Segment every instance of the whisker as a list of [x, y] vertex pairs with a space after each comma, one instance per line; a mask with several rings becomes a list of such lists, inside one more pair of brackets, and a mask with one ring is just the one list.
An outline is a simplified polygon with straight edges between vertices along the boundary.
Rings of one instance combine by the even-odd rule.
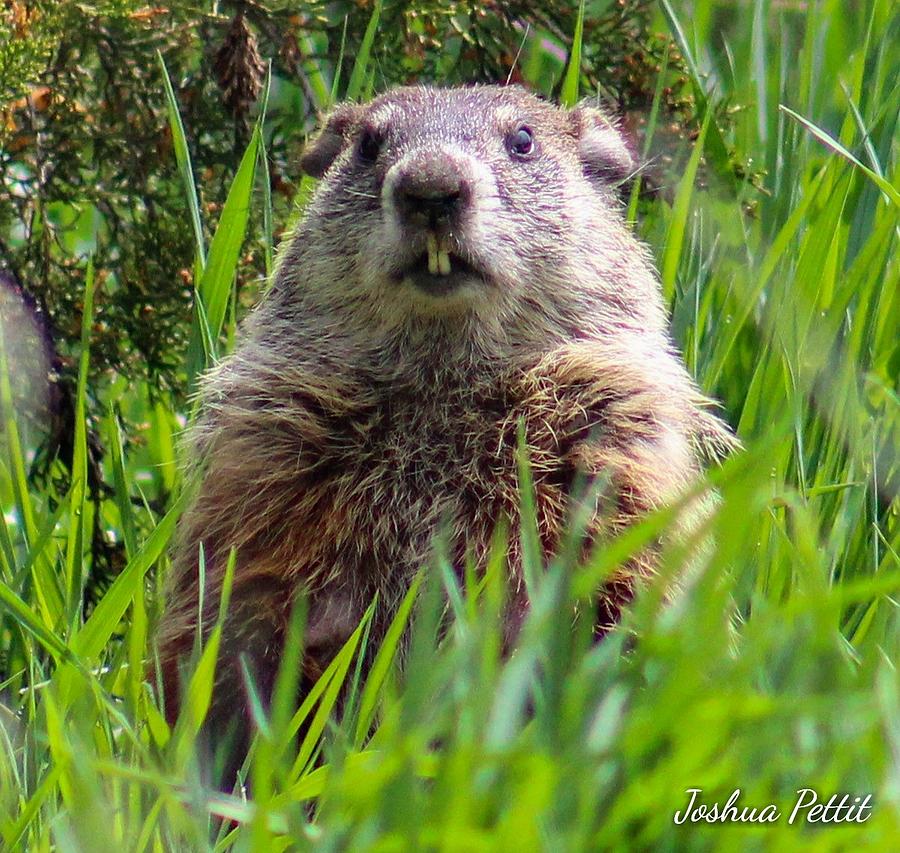
[[366, 192], [352, 189], [348, 187], [345, 187], [344, 190], [347, 194], [354, 195], [359, 197], [366, 198], [374, 200], [379, 200], [380, 196], [376, 194]]

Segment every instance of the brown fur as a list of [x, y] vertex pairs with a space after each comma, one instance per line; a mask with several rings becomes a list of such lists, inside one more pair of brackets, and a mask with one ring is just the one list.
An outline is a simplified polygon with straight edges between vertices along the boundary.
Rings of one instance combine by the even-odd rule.
[[[282, 257], [272, 291], [248, 322], [238, 349], [203, 380], [203, 415], [192, 431], [192, 455], [205, 461], [198, 496], [182, 520], [160, 644], [170, 718], [177, 711], [178, 661], [189, 653], [195, 636], [198, 600], [197, 552], [202, 541], [206, 559], [206, 628], [213, 621], [229, 549], [236, 548], [237, 563], [214, 700], [214, 718], [228, 720], [245, 706], [237, 655], [244, 652], [264, 695], [271, 687], [291, 606], [301, 590], [310, 596], [303, 675], [314, 680], [348, 636], [377, 592], [382, 603], [374, 624], [376, 644], [413, 574], [428, 561], [436, 531], [446, 529], [457, 560], [468, 551], [483, 560], [499, 519], [512, 523], [510, 639], [526, 610], [515, 528], [519, 503], [516, 452], [518, 423], [522, 421], [534, 475], [540, 537], [549, 554], [557, 547], [567, 514], [567, 495], [577, 471], [608, 479], [590, 527], [594, 535], [617, 529], [679, 495], [699, 473], [705, 447], [718, 456], [734, 444], [724, 426], [712, 415], [669, 343], [659, 290], [647, 253], [622, 222], [615, 189], [632, 165], [626, 148], [606, 116], [593, 109], [561, 110], [514, 88], [477, 87], [451, 90], [399, 89], [365, 106], [341, 105], [303, 158], [306, 170], [325, 178]], [[421, 235], [397, 226], [389, 201], [395, 170], [442, 162], [456, 163], [473, 185], [473, 209], [450, 237], [455, 253], [480, 270], [483, 280], [438, 297], [411, 287], [400, 271], [424, 250]], [[653, 571], [652, 548], [597, 591], [600, 629], [614, 622], [638, 578]], [[533, 162], [513, 162], [503, 147], [504, 132], [525, 121], [541, 147]], [[380, 136], [379, 162], [362, 163], [355, 147], [366, 129]]]

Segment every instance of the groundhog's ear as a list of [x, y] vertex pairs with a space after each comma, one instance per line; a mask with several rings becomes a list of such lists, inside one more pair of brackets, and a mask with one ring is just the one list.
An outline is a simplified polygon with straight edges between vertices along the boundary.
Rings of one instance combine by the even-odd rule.
[[355, 124], [363, 109], [360, 104], [344, 103], [337, 106], [330, 112], [320, 132], [308, 143], [301, 157], [300, 166], [305, 173], [314, 178], [321, 178], [332, 164], [342, 149], [349, 132]]
[[625, 184], [637, 171], [637, 161], [632, 155], [622, 135], [607, 115], [600, 110], [590, 107], [582, 106], [574, 109], [571, 114], [578, 137], [578, 151], [587, 178], [618, 186]]

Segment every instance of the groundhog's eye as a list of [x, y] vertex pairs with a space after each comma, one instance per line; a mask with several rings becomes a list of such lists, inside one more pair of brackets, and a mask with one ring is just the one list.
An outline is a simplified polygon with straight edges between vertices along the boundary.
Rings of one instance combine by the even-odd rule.
[[361, 160], [372, 163], [377, 160], [381, 144], [381, 139], [377, 133], [370, 129], [366, 129], [361, 136], [358, 147], [358, 153]]
[[521, 126], [516, 131], [512, 132], [507, 136], [506, 143], [507, 149], [511, 155], [520, 158], [525, 158], [534, 154], [536, 147], [534, 138], [531, 130], [526, 126]]

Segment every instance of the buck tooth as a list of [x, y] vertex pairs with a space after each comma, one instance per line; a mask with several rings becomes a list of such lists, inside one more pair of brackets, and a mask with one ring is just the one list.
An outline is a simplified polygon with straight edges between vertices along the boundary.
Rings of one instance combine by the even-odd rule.
[[449, 253], [443, 248], [438, 254], [438, 261], [440, 274], [445, 276], [450, 274], [451, 270], [451, 265]]
[[429, 232], [426, 239], [427, 243], [428, 263], [429, 274], [437, 275], [440, 267], [438, 246], [436, 237], [433, 232]]

